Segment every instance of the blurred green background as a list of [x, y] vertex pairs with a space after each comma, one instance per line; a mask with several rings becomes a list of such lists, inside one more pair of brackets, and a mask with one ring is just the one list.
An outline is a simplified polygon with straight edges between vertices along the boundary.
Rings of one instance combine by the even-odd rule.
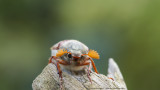
[[50, 47], [54, 44], [61, 40], [68, 39], [76, 39], [86, 44], [90, 48], [98, 51], [101, 57], [101, 60], [94, 60], [98, 69], [100, 73], [107, 74], [108, 60], [111, 57], [115, 59], [119, 66], [126, 82], [127, 86], [129, 90], [156, 90], [160, 89], [159, 80], [160, 72], [159, 67], [160, 69], [160, 47], [160, 1], [156, 0], [100, 0], [84, 1], [78, 0], [74, 1], [70, 0], [56, 0], [58, 1], [50, 0], [1, 0], [0, 3], [0, 90], [30, 90], [32, 89], [31, 85], [36, 76], [41, 73], [42, 69], [47, 65], [50, 54]]

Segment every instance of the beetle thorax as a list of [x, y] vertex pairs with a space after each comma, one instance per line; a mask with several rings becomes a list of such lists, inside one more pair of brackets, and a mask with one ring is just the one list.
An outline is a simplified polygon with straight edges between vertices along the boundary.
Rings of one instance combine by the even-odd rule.
[[82, 43], [78, 41], [74, 40], [71, 40], [67, 41], [61, 44], [62, 45], [58, 48], [63, 49], [67, 49], [68, 52], [72, 53], [73, 56], [81, 56], [79, 55], [88, 53], [88, 47]]

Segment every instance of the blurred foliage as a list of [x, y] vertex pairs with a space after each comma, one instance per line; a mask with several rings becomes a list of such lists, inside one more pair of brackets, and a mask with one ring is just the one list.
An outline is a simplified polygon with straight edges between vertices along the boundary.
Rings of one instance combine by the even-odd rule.
[[113, 0], [104, 0], [80, 1], [63, 0], [59, 1], [49, 0], [1, 0], [0, 3], [0, 71], [0, 90], [31, 90], [31, 86], [32, 82], [35, 78], [42, 70], [47, 64], [50, 56], [50, 47], [54, 44], [61, 40], [68, 39], [76, 39], [86, 44], [89, 48], [97, 50], [101, 56], [101, 60], [95, 60], [96, 65], [100, 73], [107, 74], [108, 58], [113, 57], [116, 61], [120, 67], [129, 90], [157, 90], [160, 88], [159, 83], [160, 70], [157, 68], [160, 68], [160, 47], [159, 49], [160, 43], [160, 9], [160, 1], [156, 0], [119, 0], [121, 1]]

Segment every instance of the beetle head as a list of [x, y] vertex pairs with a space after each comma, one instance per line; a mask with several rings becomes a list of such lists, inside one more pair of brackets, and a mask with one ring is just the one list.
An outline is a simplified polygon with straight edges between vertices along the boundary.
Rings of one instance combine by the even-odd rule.
[[69, 52], [65, 49], [61, 49], [57, 52], [56, 57], [59, 57], [65, 54], [67, 54], [69, 58], [74, 58], [72, 59], [76, 60], [82, 57], [83, 56], [87, 55], [92, 58], [97, 59], [99, 59], [99, 53], [98, 55], [97, 51], [91, 50], [89, 50], [88, 54], [83, 54], [79, 51], [73, 50]]

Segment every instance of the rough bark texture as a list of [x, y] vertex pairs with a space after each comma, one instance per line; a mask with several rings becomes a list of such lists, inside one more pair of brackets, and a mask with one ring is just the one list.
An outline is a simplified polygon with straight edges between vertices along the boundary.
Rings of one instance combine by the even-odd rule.
[[[94, 72], [91, 73], [90, 76], [92, 80], [92, 85], [87, 76], [87, 74], [79, 75], [74, 75], [70, 73], [64, 71], [62, 75], [63, 75], [63, 90], [93, 90], [91, 89], [98, 90], [127, 90], [127, 88], [122, 75], [119, 69], [117, 64], [116, 64], [112, 58], [110, 59], [109, 60], [109, 64], [108, 73], [110, 73], [106, 76], [102, 74], [97, 74]], [[33, 81], [32, 86], [33, 90], [60, 90], [60, 80], [58, 75], [57, 72], [56, 66], [53, 64], [48, 64], [44, 69], [41, 74], [37, 76], [35, 80]], [[109, 78], [113, 78], [113, 80], [111, 79]]]

